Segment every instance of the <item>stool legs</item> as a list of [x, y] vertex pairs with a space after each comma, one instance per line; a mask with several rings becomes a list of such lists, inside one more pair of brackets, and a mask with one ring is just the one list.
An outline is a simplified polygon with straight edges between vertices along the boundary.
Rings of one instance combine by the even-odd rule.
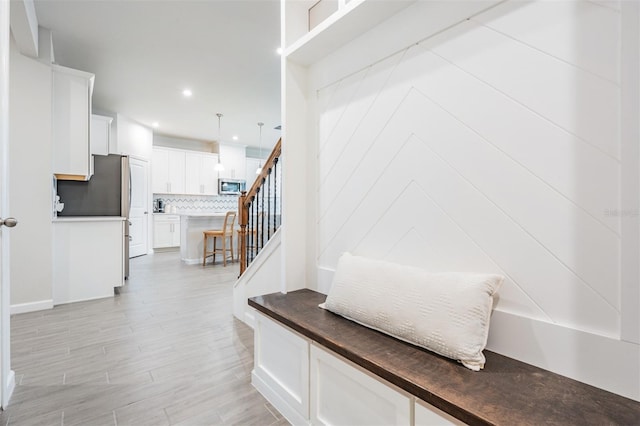
[[[209, 236], [206, 234], [204, 234], [203, 255], [203, 260], [202, 265], [205, 266], [206, 264], [206, 259], [208, 256], [212, 256], [212, 263], [215, 264], [216, 255], [218, 251], [222, 252], [223, 258], [223, 264], [226, 268], [227, 261], [227, 257], [225, 253], [230, 252], [231, 256], [231, 261], [235, 262], [234, 250], [233, 235], [222, 236], [222, 245], [221, 250], [216, 249], [217, 240], [217, 236], [213, 235]], [[208, 251], [209, 238], [213, 238], [213, 244], [212, 251]], [[227, 244], [227, 237], [229, 237], [229, 241]]]
[[206, 262], [207, 253], [208, 239], [207, 235], [205, 233], [204, 235], [203, 254], [203, 261], [202, 266], [205, 266]]

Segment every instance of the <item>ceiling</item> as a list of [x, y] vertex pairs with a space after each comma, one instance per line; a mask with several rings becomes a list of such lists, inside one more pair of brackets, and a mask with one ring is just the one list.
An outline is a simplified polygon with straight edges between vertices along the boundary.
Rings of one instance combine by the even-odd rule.
[[[259, 146], [259, 122], [264, 122], [262, 137], [263, 148], [273, 146], [280, 136], [280, 131], [273, 128], [280, 125], [280, 56], [275, 52], [280, 43], [280, 8], [278, 0], [155, 0], [151, 1], [131, 0], [34, 0], [39, 25], [52, 30], [56, 63], [95, 74], [93, 105], [95, 110], [122, 114], [147, 126], [158, 121], [155, 133], [206, 141], [218, 140], [218, 111], [224, 115], [221, 121], [221, 141], [253, 146]], [[186, 88], [192, 89], [193, 97], [185, 98], [181, 92]], [[231, 138], [238, 136], [237, 143]]]

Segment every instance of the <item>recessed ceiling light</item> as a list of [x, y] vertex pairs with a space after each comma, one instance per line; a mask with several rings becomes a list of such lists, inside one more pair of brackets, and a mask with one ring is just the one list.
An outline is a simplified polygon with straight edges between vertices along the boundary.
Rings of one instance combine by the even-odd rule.
[[192, 91], [189, 89], [184, 89], [182, 92], [183, 96], [186, 97], [191, 97], [192, 95]]
[[237, 135], [233, 135], [232, 138], [235, 142], [236, 141], [238, 140], [238, 136]]
[[280, 48], [277, 48], [276, 52], [278, 55], [282, 55], [283, 51], [282, 47], [278, 47]]
[[159, 127], [159, 122], [156, 121], [152, 123], [152, 127], [157, 128]]

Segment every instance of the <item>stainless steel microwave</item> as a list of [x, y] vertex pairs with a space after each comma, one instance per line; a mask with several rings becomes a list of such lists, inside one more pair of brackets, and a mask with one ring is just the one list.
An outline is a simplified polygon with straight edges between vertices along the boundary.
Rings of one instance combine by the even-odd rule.
[[218, 193], [221, 195], [240, 195], [242, 191], [246, 191], [246, 181], [241, 179], [236, 179], [220, 178], [219, 180]]

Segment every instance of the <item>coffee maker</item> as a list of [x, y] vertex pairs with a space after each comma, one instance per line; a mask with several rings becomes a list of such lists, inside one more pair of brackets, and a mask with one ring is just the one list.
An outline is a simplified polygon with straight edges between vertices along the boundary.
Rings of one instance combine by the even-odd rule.
[[154, 199], [154, 212], [159, 213], [164, 213], [165, 205], [164, 201], [165, 200], [157, 198], [159, 199]]

